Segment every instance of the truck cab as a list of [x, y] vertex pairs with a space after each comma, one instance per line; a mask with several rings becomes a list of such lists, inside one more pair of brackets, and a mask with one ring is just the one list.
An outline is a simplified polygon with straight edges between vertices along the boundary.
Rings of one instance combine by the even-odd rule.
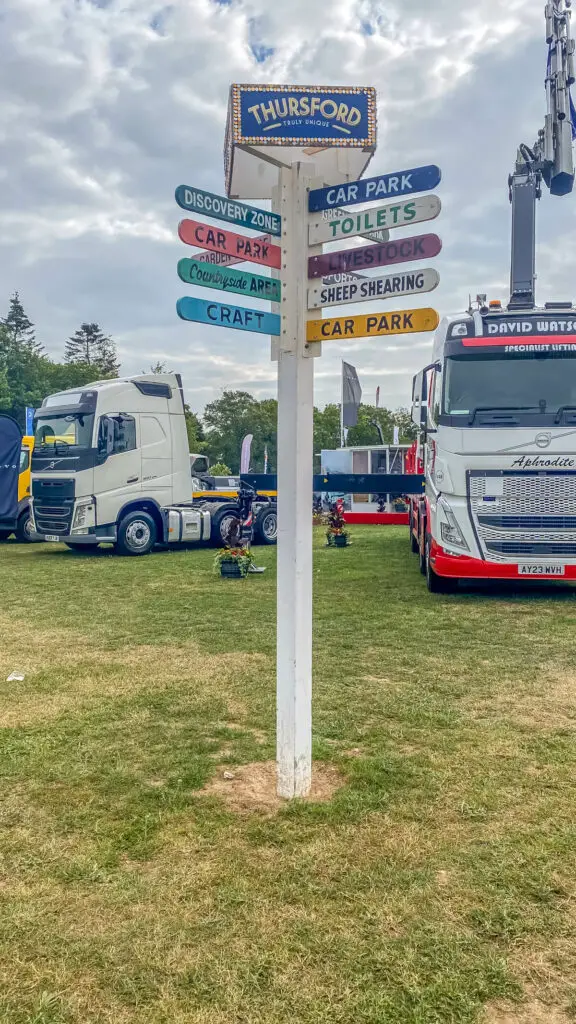
[[449, 590], [458, 579], [514, 580], [576, 580], [576, 309], [569, 303], [549, 303], [543, 308], [512, 310], [495, 303], [443, 320], [435, 336], [431, 362], [414, 378], [413, 417], [421, 430], [417, 457], [423, 460], [426, 483], [424, 498], [412, 498], [410, 516], [411, 548], [418, 553], [430, 590]]
[[107, 380], [48, 396], [35, 414], [35, 442], [32, 460], [32, 508], [35, 536], [48, 541], [63, 541], [72, 547], [112, 543], [121, 554], [145, 554], [158, 542], [209, 539], [210, 518], [185, 507], [190, 500], [190, 466], [181, 379], [177, 374], [142, 375], [136, 377]]

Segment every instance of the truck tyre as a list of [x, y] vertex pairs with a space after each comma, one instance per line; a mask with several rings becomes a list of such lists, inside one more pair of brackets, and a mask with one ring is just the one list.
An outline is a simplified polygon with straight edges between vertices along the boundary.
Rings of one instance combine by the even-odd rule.
[[3, 542], [8, 540], [11, 535], [12, 531], [1, 530], [0, 533], [0, 542]]
[[227, 545], [228, 530], [232, 521], [238, 521], [239, 517], [232, 508], [223, 508], [217, 511], [212, 518], [211, 539], [212, 543], [222, 547]]
[[411, 552], [414, 554], [418, 553], [419, 549], [418, 542], [414, 535], [414, 526], [413, 515], [410, 511], [409, 520], [410, 542]]
[[21, 543], [33, 543], [30, 511], [27, 507], [21, 514], [17, 523], [16, 534], [17, 540]]
[[416, 543], [417, 551], [419, 558], [419, 568], [422, 575], [426, 576], [427, 570], [426, 540], [422, 538], [422, 541]]
[[454, 591], [457, 585], [457, 581], [451, 578], [438, 576], [434, 571], [431, 565], [430, 558], [430, 538], [426, 539], [426, 582], [428, 591], [432, 593], [444, 594], [449, 593]]
[[118, 535], [115, 548], [118, 553], [125, 556], [134, 556], [150, 554], [155, 544], [157, 537], [157, 529], [154, 519], [147, 512], [135, 511], [127, 514], [121, 521], [118, 528]]
[[277, 513], [276, 509], [266, 508], [257, 518], [254, 531], [256, 541], [265, 545], [275, 545], [277, 542], [277, 532], [278, 528], [277, 521]]

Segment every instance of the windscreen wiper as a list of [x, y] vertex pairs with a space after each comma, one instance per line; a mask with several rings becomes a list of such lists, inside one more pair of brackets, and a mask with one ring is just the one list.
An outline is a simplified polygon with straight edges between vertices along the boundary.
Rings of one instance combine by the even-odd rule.
[[576, 405], [564, 405], [558, 408], [554, 421], [555, 424], [559, 424], [561, 422], [563, 414], [569, 411], [576, 412]]
[[473, 424], [477, 414], [480, 413], [489, 413], [493, 414], [504, 413], [513, 414], [517, 412], [539, 411], [538, 407], [534, 406], [518, 407], [477, 407], [473, 409], [469, 416], [468, 423], [469, 427]]

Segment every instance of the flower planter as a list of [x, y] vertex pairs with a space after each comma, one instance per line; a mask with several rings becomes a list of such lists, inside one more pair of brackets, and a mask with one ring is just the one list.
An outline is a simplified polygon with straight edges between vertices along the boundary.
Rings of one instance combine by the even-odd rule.
[[334, 541], [334, 545], [338, 547], [344, 547], [349, 545], [349, 539], [347, 535], [335, 535], [333, 539]]
[[238, 562], [231, 560], [223, 560], [220, 564], [220, 573], [222, 578], [243, 578], [244, 576], [241, 566]]

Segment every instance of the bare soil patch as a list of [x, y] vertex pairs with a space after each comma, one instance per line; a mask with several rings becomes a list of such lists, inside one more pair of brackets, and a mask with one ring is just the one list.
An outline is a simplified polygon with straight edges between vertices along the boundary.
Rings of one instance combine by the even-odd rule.
[[[239, 813], [249, 813], [255, 811], [274, 813], [287, 803], [277, 795], [276, 788], [276, 764], [273, 760], [267, 762], [256, 762], [219, 771], [217, 775], [202, 791], [203, 795], [216, 796], [222, 799], [229, 810]], [[316, 803], [330, 801], [335, 793], [344, 783], [344, 778], [334, 766], [315, 763], [313, 767], [313, 779], [311, 792], [306, 801]]]

